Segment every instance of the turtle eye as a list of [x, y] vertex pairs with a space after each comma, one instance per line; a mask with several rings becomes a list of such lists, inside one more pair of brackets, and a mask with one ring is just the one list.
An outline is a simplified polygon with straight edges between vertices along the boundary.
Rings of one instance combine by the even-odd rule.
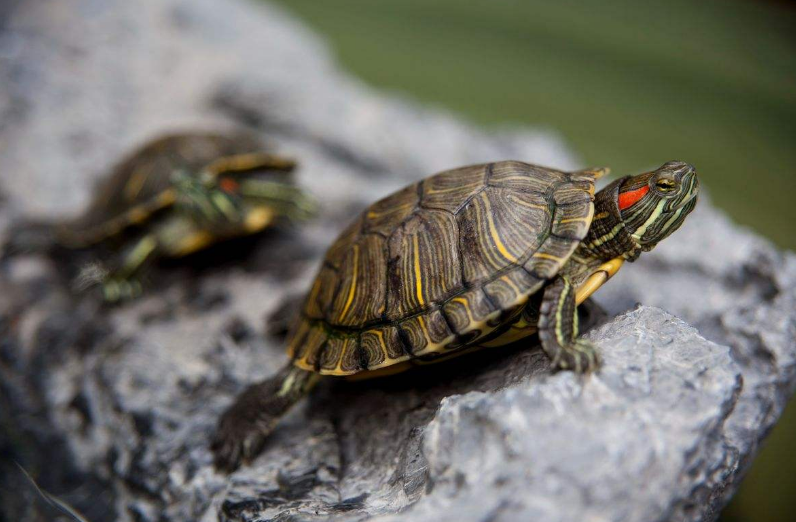
[[655, 183], [658, 190], [662, 192], [667, 193], [674, 191], [676, 187], [676, 184], [674, 180], [666, 178], [662, 178], [658, 180]]

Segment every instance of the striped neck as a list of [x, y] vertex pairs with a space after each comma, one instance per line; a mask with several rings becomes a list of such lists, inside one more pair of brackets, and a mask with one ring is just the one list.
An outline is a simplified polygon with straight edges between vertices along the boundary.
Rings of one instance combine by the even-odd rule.
[[633, 237], [627, 229], [623, 220], [619, 206], [619, 192], [622, 185], [628, 178], [622, 178], [613, 182], [596, 194], [595, 199], [595, 211], [593, 220], [587, 236], [580, 245], [578, 255], [583, 258], [592, 258], [597, 260], [606, 261], [620, 256], [629, 261], [633, 261], [639, 257], [643, 250], [641, 246]]

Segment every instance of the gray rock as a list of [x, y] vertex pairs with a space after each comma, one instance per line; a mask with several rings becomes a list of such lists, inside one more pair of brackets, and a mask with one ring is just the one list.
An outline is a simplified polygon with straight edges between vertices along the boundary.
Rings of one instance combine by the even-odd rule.
[[[364, 384], [330, 380], [287, 417], [259, 459], [229, 477], [213, 472], [207, 444], [217, 416], [244, 386], [269, 374], [285, 362], [280, 341], [262, 335], [262, 318], [308, 284], [321, 252], [356, 209], [399, 186], [443, 168], [480, 161], [513, 158], [566, 168], [578, 166], [576, 158], [551, 134], [517, 129], [485, 132], [440, 111], [377, 93], [338, 71], [321, 42], [278, 8], [235, 0], [70, 0], [19, 3], [7, 12], [0, 43], [0, 183], [7, 198], [0, 217], [5, 226], [21, 216], [58, 218], [79, 212], [89, 199], [91, 183], [125, 152], [153, 135], [176, 129], [251, 127], [280, 150], [301, 159], [300, 180], [321, 200], [324, 217], [303, 230], [265, 236], [244, 259], [199, 260], [200, 268], [169, 267], [156, 272], [152, 291], [140, 301], [109, 309], [90, 298], [73, 299], [54, 260], [33, 256], [15, 259], [0, 272], [0, 454], [19, 460], [48, 490], [80, 509], [91, 521], [286, 520], [713, 520], [732, 493], [793, 390], [796, 349], [796, 259], [730, 222], [705, 201], [675, 236], [622, 272], [597, 297], [612, 316], [587, 334], [600, 346], [606, 364], [599, 374], [583, 378], [566, 373], [552, 375], [543, 354], [529, 346], [511, 347]], [[13, 520], [51, 520], [53, 515], [8, 463], [0, 462], [0, 513]]]

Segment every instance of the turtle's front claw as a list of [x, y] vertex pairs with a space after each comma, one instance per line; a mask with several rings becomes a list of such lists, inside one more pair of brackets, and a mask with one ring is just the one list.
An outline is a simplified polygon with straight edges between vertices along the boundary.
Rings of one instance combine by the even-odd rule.
[[131, 278], [127, 279], [115, 279], [111, 278], [102, 282], [102, 295], [106, 302], [113, 303], [133, 299], [141, 295], [143, 290], [141, 283], [136, 279]]
[[74, 291], [80, 293], [96, 287], [100, 289], [103, 298], [106, 302], [114, 303], [131, 299], [138, 297], [142, 293], [143, 287], [140, 281], [134, 277], [124, 277], [117, 275], [98, 262], [94, 262], [83, 266], [80, 272], [74, 281], [72, 286]]

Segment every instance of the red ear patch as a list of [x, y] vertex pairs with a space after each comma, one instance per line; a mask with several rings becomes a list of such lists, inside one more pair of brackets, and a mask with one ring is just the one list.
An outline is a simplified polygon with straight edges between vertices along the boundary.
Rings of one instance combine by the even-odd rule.
[[646, 195], [650, 191], [649, 186], [644, 186], [640, 188], [619, 194], [618, 203], [620, 210], [624, 210], [630, 207], [636, 203]]
[[228, 193], [234, 193], [239, 189], [239, 184], [235, 180], [228, 178], [224, 178], [220, 180], [219, 185], [222, 190]]

